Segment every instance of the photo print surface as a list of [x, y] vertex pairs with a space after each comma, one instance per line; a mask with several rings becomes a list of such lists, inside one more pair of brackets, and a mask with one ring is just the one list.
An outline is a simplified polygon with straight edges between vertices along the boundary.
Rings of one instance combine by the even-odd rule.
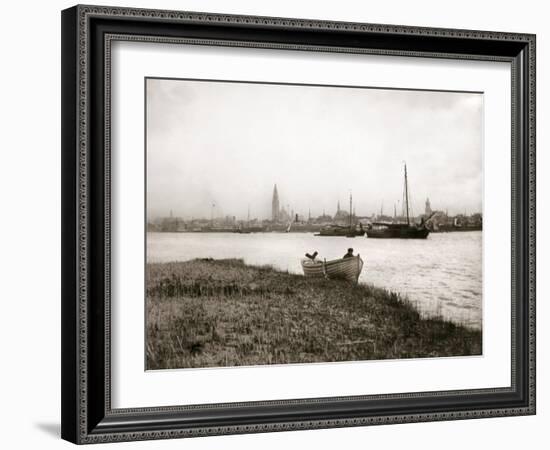
[[146, 237], [145, 352], [146, 370], [314, 363], [482, 355], [483, 119], [483, 92], [438, 91], [349, 86], [308, 85], [208, 80], [145, 78]]

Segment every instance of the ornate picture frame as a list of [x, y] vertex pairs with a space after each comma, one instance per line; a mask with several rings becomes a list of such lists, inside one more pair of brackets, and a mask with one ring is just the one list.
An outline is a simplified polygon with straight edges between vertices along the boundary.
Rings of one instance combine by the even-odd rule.
[[[535, 414], [535, 35], [524, 34], [281, 18], [227, 15], [78, 5], [62, 12], [62, 438], [78, 444], [153, 439], [447, 420]], [[111, 45], [118, 41], [251, 48], [357, 54], [506, 62], [511, 65], [511, 224], [512, 284], [511, 363], [510, 386], [478, 389], [350, 396], [341, 396], [245, 402], [163, 406], [115, 409], [111, 401], [111, 326], [111, 181]]]

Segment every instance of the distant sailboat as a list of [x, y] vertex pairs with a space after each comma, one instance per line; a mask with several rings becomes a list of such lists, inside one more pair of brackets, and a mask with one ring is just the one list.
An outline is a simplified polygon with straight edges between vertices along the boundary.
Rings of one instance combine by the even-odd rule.
[[315, 236], [337, 236], [350, 237], [363, 236], [365, 232], [361, 224], [359, 225], [359, 229], [353, 224], [352, 205], [352, 195], [350, 194], [349, 226], [339, 225], [334, 224], [325, 227], [320, 230]]
[[374, 222], [367, 230], [367, 236], [370, 238], [390, 238], [413, 239], [424, 239], [428, 237], [430, 231], [426, 226], [424, 221], [420, 224], [415, 224], [410, 221], [408, 184], [407, 167], [405, 163], [404, 168], [404, 196], [406, 212], [406, 223], [398, 223]]

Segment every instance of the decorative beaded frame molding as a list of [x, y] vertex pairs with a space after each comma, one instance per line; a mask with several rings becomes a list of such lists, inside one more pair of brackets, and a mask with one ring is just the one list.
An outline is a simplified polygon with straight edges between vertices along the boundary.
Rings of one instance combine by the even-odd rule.
[[[63, 85], [62, 174], [63, 195], [62, 332], [62, 437], [78, 444], [308, 429], [535, 414], [535, 35], [523, 34], [280, 18], [226, 15], [79, 5], [63, 11], [62, 68]], [[110, 395], [110, 89], [111, 43], [116, 40], [180, 44], [230, 46], [311, 51], [499, 61], [510, 62], [512, 69], [512, 344], [512, 386], [504, 388], [257, 402], [127, 409], [111, 409]], [[144, 28], [151, 24], [164, 24], [171, 29], [197, 28], [227, 30], [228, 38], [220, 38], [218, 32], [207, 38], [143, 33], [123, 29], [128, 24]], [[320, 43], [311, 36], [311, 42], [277, 42], [258, 39], [260, 30], [267, 30], [279, 37], [313, 31], [324, 34], [327, 40]], [[376, 45], [331, 45], [330, 35], [342, 38], [352, 35], [375, 39]], [[245, 31], [252, 39], [231, 39], [232, 26]], [[214, 413], [227, 410], [235, 411], [234, 418], [222, 420]], [[441, 48], [442, 41], [459, 43], [448, 53]], [[396, 38], [404, 42], [413, 38], [410, 45], [395, 44]], [[383, 43], [394, 38], [393, 49]], [[113, 23], [117, 32], [109, 32], [109, 22]], [[97, 120], [98, 102], [103, 124]], [[400, 401], [392, 410], [388, 405], [393, 401]], [[354, 402], [361, 402], [365, 410], [358, 409]], [[243, 419], [242, 409], [251, 410]], [[340, 406], [337, 413], [331, 406]]]

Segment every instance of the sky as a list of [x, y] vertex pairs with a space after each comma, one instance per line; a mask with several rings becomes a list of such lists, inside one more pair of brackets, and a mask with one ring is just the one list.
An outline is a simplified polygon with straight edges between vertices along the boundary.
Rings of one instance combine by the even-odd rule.
[[449, 214], [481, 212], [482, 208], [483, 112], [483, 93], [474, 93], [343, 87], [265, 84], [186, 80], [146, 79], [146, 96], [147, 215], [149, 220], [171, 214], [185, 218], [236, 216], [245, 220], [249, 207], [251, 218], [270, 218], [273, 187], [277, 183], [281, 205], [305, 215], [335, 214], [337, 202], [348, 208], [350, 192], [358, 216], [369, 216], [380, 211], [393, 216], [394, 205], [400, 212], [403, 195], [403, 163], [407, 164], [410, 199], [414, 214], [422, 213], [428, 196], [433, 210], [448, 210]]

